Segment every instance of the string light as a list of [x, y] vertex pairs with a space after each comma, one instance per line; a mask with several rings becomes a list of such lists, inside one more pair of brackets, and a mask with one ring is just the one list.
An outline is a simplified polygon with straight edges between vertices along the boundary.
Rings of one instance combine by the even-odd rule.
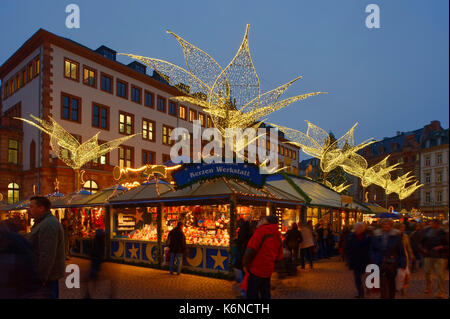
[[251, 58], [248, 41], [249, 24], [247, 25], [245, 34], [241, 45], [233, 59], [226, 68], [222, 68], [211, 56], [174, 33], [170, 31], [166, 31], [175, 37], [181, 45], [185, 58], [187, 70], [166, 61], [132, 54], [122, 54], [140, 61], [152, 68], [171, 85], [180, 89], [187, 96], [179, 96], [171, 98], [180, 102], [186, 102], [203, 107], [205, 112], [209, 113], [215, 126], [225, 135], [225, 128], [238, 128], [259, 127], [261, 119], [278, 110], [287, 106], [292, 103], [315, 95], [323, 94], [327, 92], [317, 92], [299, 95], [284, 100], [278, 101], [281, 94], [285, 92], [288, 87], [301, 78], [300, 76], [289, 82], [275, 89], [260, 95], [260, 82]]

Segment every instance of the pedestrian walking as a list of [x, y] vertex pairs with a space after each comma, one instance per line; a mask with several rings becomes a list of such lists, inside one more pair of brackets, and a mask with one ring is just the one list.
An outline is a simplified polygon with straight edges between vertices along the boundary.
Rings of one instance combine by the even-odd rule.
[[40, 288], [40, 284], [37, 278], [33, 248], [29, 242], [22, 236], [17, 233], [17, 228], [7, 220], [0, 222], [0, 299], [37, 298], [36, 294]]
[[395, 281], [398, 268], [405, 270], [406, 266], [406, 260], [401, 238], [400, 231], [393, 228], [393, 221], [390, 219], [382, 219], [381, 224], [381, 228], [375, 230], [370, 242], [369, 254], [371, 262], [379, 266], [380, 270], [380, 282], [381, 298], [386, 299], [394, 299], [396, 291]]
[[65, 218], [64, 217], [61, 221], [62, 227], [63, 225], [64, 235], [64, 240], [65, 254], [66, 260], [70, 259], [70, 246], [69, 229], [68, 220]]
[[438, 288], [439, 290], [436, 296], [438, 298], [445, 298], [445, 275], [449, 254], [449, 244], [448, 233], [442, 228], [439, 219], [434, 219], [431, 224], [431, 226], [426, 227], [423, 232], [423, 236], [421, 242], [422, 253], [424, 254], [424, 267], [426, 283], [425, 293], [428, 294], [432, 292], [432, 277], [433, 271], [438, 280]]
[[270, 284], [271, 276], [274, 271], [276, 262], [282, 260], [283, 256], [283, 251], [281, 234], [278, 230], [278, 219], [274, 214], [263, 218], [260, 222], [255, 232], [251, 238], [247, 246], [243, 261], [243, 265], [246, 276], [244, 280], [244, 285], [247, 284], [247, 299], [271, 299]]
[[420, 223], [416, 223], [414, 231], [410, 234], [410, 240], [413, 253], [415, 257], [412, 261], [411, 270], [411, 272], [415, 272], [416, 267], [416, 263], [420, 269], [423, 265], [423, 257], [422, 252], [420, 246], [421, 246], [422, 234], [422, 226]]
[[342, 261], [346, 261], [346, 249], [348, 237], [349, 236], [351, 232], [348, 226], [344, 226], [344, 227], [339, 236], [338, 244], [339, 254], [341, 255]]
[[293, 222], [289, 230], [286, 232], [284, 242], [284, 247], [288, 249], [291, 255], [291, 260], [295, 265], [297, 262], [299, 251], [299, 246], [303, 239], [301, 232], [298, 229], [297, 223]]
[[35, 196], [30, 199], [30, 204], [29, 213], [34, 220], [34, 224], [27, 238], [34, 250], [37, 276], [40, 282], [42, 289], [47, 290], [50, 294], [51, 298], [55, 299], [59, 299], [59, 286], [58, 281], [65, 276], [65, 258], [64, 231], [62, 226], [56, 217], [50, 213], [51, 203], [48, 198], [40, 196]]
[[400, 231], [402, 238], [402, 245], [404, 250], [406, 261], [406, 266], [404, 271], [398, 270], [396, 279], [397, 281], [396, 286], [398, 292], [399, 290], [402, 296], [406, 295], [406, 289], [409, 285], [410, 275], [410, 263], [415, 259], [413, 251], [410, 242], [410, 237], [405, 233], [406, 227], [406, 223], [401, 223], [403, 224], [398, 224], [398, 228]]
[[92, 291], [95, 291], [95, 288], [99, 280], [100, 274], [101, 266], [103, 262], [105, 254], [105, 233], [103, 229], [98, 229], [95, 231], [95, 235], [92, 248], [90, 252], [91, 262], [91, 266], [90, 270], [88, 286], [87, 297], [88, 299], [92, 295]]
[[236, 244], [235, 255], [233, 265], [237, 287], [240, 291], [240, 297], [245, 297], [245, 291], [239, 287], [243, 280], [244, 274], [242, 263], [244, 254], [248, 243], [251, 237], [250, 220], [252, 216], [248, 216], [248, 217], [239, 221], [239, 228], [236, 239], [235, 244]]
[[355, 284], [358, 295], [354, 298], [364, 298], [363, 276], [365, 275], [366, 267], [369, 263], [369, 251], [370, 239], [368, 235], [365, 231], [365, 227], [363, 223], [355, 223], [353, 230], [349, 233], [345, 252], [347, 261], [349, 268], [353, 271]]
[[186, 239], [182, 229], [183, 225], [183, 222], [178, 222], [176, 227], [170, 231], [167, 240], [167, 245], [169, 246], [170, 256], [170, 264], [169, 268], [170, 274], [173, 274], [174, 268], [174, 264], [176, 261], [176, 267], [177, 275], [180, 275], [183, 259], [183, 255], [186, 249]]
[[327, 240], [327, 236], [328, 234], [326, 229], [323, 224], [323, 220], [320, 220], [316, 226], [316, 230], [315, 230], [317, 238], [318, 250], [318, 257], [319, 259], [324, 258], [328, 258], [327, 253], [327, 244], [326, 246]]
[[300, 250], [300, 256], [301, 268], [305, 270], [305, 259], [307, 258], [309, 262], [310, 266], [310, 269], [313, 269], [313, 257], [314, 237], [313, 232], [310, 226], [306, 225], [303, 224], [300, 229], [301, 234], [303, 239], [299, 246]]

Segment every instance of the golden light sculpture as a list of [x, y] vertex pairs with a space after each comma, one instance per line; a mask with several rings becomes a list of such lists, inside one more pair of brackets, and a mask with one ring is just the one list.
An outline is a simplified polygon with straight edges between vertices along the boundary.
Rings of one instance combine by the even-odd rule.
[[323, 172], [327, 173], [342, 165], [347, 159], [361, 149], [375, 142], [371, 139], [367, 140], [362, 143], [355, 146], [354, 143], [354, 130], [357, 125], [357, 123], [345, 134], [340, 138], [333, 142], [331, 142], [329, 134], [319, 127], [307, 121], [308, 127], [306, 134], [300, 131], [286, 127], [277, 125], [270, 123], [269, 124], [277, 128], [285, 134], [291, 141], [285, 143], [294, 145], [299, 147], [307, 154], [313, 157], [320, 159], [320, 167]]
[[208, 54], [185, 40], [171, 31], [166, 31], [175, 37], [181, 45], [184, 54], [187, 70], [166, 61], [132, 54], [121, 54], [131, 57], [144, 63], [153, 69], [171, 85], [177, 87], [187, 95], [172, 97], [172, 99], [201, 106], [211, 117], [215, 126], [225, 135], [225, 128], [239, 128], [258, 127], [261, 119], [278, 110], [287, 106], [292, 103], [314, 95], [323, 94], [327, 92], [317, 92], [299, 95], [279, 101], [279, 97], [285, 92], [288, 87], [301, 78], [300, 76], [277, 88], [261, 95], [260, 90], [260, 82], [251, 58], [248, 41], [249, 24], [247, 25], [243, 40], [236, 54], [227, 67], [223, 68]]
[[[390, 166], [388, 166], [389, 155], [378, 163], [370, 167], [364, 157], [363, 157], [356, 152], [375, 142], [370, 139], [358, 145], [354, 146], [354, 137], [353, 133], [357, 123], [343, 136], [331, 144], [329, 134], [322, 129], [307, 121], [308, 125], [308, 129], [306, 134], [300, 131], [278, 125], [270, 124], [276, 127], [292, 140], [291, 142], [285, 142], [300, 147], [307, 154], [316, 158], [320, 159], [320, 166], [323, 172], [329, 172], [339, 166], [347, 173], [360, 178], [363, 187], [367, 187], [372, 184], [378, 185], [384, 189], [386, 194], [398, 193], [400, 200], [406, 198], [423, 185], [416, 181], [412, 185], [406, 186], [412, 182], [415, 177], [409, 176], [409, 172], [393, 180], [390, 173], [398, 169], [398, 163]], [[334, 186], [329, 182], [325, 180], [325, 184], [336, 191], [341, 192], [347, 188], [344, 184]]]
[[[79, 171], [83, 165], [98, 158], [103, 155], [108, 153], [112, 150], [117, 148], [124, 142], [130, 139], [136, 135], [131, 135], [113, 140], [99, 145], [98, 142], [98, 138], [99, 132], [82, 144], [71, 134], [60, 125], [51, 117], [49, 117], [50, 121], [43, 120], [32, 115], [29, 116], [37, 122], [37, 123], [18, 117], [13, 117], [16, 119], [21, 120], [37, 128], [50, 136], [50, 145], [52, 149], [56, 154], [60, 160], [64, 162], [68, 166], [75, 170], [77, 175], [76, 180], [76, 188], [78, 191], [78, 184], [80, 176]], [[63, 153], [66, 149], [67, 153]]]
[[349, 188], [352, 185], [350, 184], [345, 185], [345, 182], [337, 186], [335, 186], [330, 182], [327, 180], [324, 181], [325, 185], [331, 189], [339, 193], [341, 193], [345, 190]]

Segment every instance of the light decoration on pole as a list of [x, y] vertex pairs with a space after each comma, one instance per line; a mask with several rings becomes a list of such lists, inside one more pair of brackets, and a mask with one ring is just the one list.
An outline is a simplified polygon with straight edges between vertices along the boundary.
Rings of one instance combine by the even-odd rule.
[[[251, 58], [248, 41], [249, 25], [247, 25], [244, 37], [238, 51], [227, 67], [223, 68], [208, 54], [171, 31], [166, 31], [175, 37], [182, 47], [187, 68], [183, 68], [166, 61], [137, 55], [120, 53], [140, 61], [147, 65], [158, 73], [168, 84], [176, 87], [186, 95], [170, 98], [182, 102], [186, 102], [203, 107], [205, 112], [210, 115], [214, 125], [222, 134], [227, 142], [226, 128], [259, 128], [262, 119], [270, 114], [287, 106], [292, 103], [315, 95], [323, 94], [327, 92], [316, 92], [299, 95], [279, 101], [280, 96], [295, 82], [302, 77], [300, 76], [277, 88], [262, 94], [260, 90], [260, 82]], [[246, 141], [247, 145], [253, 141]]]
[[[99, 132], [82, 144], [71, 134], [60, 125], [51, 117], [49, 117], [50, 121], [38, 118], [30, 114], [31, 118], [37, 122], [37, 123], [26, 119], [15, 117], [14, 118], [25, 122], [37, 128], [50, 136], [50, 146], [59, 159], [76, 172], [76, 190], [78, 190], [80, 175], [80, 170], [83, 165], [103, 155], [108, 153], [112, 150], [117, 148], [124, 142], [135, 136], [136, 134], [116, 139], [99, 145], [98, 142], [98, 138]], [[68, 154], [64, 154], [64, 150], [67, 150]]]
[[[323, 172], [329, 172], [340, 166], [347, 173], [355, 176], [361, 179], [362, 186], [367, 187], [372, 184], [378, 185], [384, 189], [386, 194], [397, 193], [400, 200], [408, 197], [423, 185], [418, 183], [418, 181], [413, 182], [414, 178], [409, 172], [392, 180], [390, 173], [398, 169], [398, 163], [388, 167], [388, 156], [376, 164], [370, 167], [364, 157], [355, 152], [375, 142], [370, 139], [358, 145], [354, 146], [354, 137], [353, 132], [357, 124], [354, 125], [345, 135], [334, 142], [330, 143], [329, 133], [307, 121], [308, 125], [308, 129], [306, 134], [297, 130], [286, 127], [270, 124], [276, 127], [287, 135], [292, 141], [287, 143], [295, 145], [301, 148], [307, 154], [316, 158], [320, 159], [320, 166]], [[326, 185], [338, 192], [341, 192], [351, 185], [344, 186], [343, 184], [335, 186], [326, 181]]]

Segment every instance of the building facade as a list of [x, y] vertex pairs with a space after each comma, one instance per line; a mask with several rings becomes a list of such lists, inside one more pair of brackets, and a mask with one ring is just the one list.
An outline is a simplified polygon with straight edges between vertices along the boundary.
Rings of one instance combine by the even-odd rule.
[[422, 144], [422, 150], [420, 156], [421, 169], [420, 172], [420, 182], [425, 185], [420, 189], [421, 194], [420, 205], [420, 211], [429, 217], [448, 218], [449, 206], [449, 129], [441, 131], [432, 132], [426, 137]]
[[[114, 166], [139, 167], [145, 164], [161, 164], [170, 160], [170, 149], [174, 142], [170, 140], [171, 131], [177, 127], [184, 127], [192, 134], [193, 120], [199, 120], [203, 128], [212, 127], [212, 120], [201, 107], [172, 101], [171, 97], [185, 94], [175, 87], [169, 85], [154, 72], [151, 76], [145, 65], [135, 62], [125, 65], [116, 60], [116, 52], [102, 45], [94, 51], [73, 41], [41, 29], [29, 39], [5, 62], [0, 67], [1, 92], [0, 109], [1, 118], [0, 127], [0, 192], [9, 203], [36, 194], [52, 194], [57, 184], [60, 192], [67, 194], [74, 191], [75, 179], [73, 170], [67, 167], [51, 150], [49, 136], [35, 128], [12, 118], [19, 117], [30, 119], [29, 114], [46, 119], [50, 116], [82, 143], [99, 132], [100, 143], [128, 135], [139, 133], [117, 149], [84, 166], [83, 183], [85, 188], [93, 191], [115, 184], [111, 174]], [[284, 143], [285, 139], [280, 135], [278, 151], [280, 162], [292, 173], [298, 173], [299, 148]]]

